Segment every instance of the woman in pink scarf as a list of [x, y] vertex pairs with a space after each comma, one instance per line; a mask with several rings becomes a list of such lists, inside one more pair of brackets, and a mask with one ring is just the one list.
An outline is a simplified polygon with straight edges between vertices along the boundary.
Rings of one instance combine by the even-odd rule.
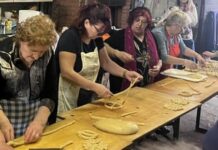
[[[149, 83], [153, 82], [155, 78], [159, 73], [160, 69], [162, 65], [162, 61], [160, 60], [158, 55], [156, 43], [152, 34], [150, 31], [152, 17], [148, 8], [142, 7], [138, 7], [134, 9], [129, 13], [128, 24], [128, 28], [120, 30], [112, 34], [110, 38], [106, 42], [112, 47], [119, 50], [123, 50], [133, 56], [134, 60], [126, 63], [122, 62], [118, 59], [114, 60], [120, 65], [127, 69], [136, 71], [142, 75], [144, 79], [137, 86], [144, 86]], [[128, 87], [130, 83], [129, 81], [110, 75], [110, 87], [112, 92], [116, 93]]]

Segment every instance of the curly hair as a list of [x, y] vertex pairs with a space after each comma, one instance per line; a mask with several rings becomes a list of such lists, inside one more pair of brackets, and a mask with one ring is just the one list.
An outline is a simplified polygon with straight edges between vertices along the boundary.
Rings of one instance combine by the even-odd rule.
[[17, 28], [15, 39], [15, 40], [18, 44], [20, 41], [24, 42], [28, 42], [28, 44], [34, 46], [34, 45], [49, 46], [55, 44], [56, 40], [56, 36], [55, 25], [51, 19], [48, 16], [44, 15], [41, 14], [41, 15], [34, 16], [25, 20], [25, 21], [20, 23]]
[[131, 12], [130, 10], [129, 16], [127, 21], [129, 26], [131, 26], [136, 18], [140, 16], [144, 16], [146, 18], [148, 25], [148, 27], [151, 27], [152, 21], [152, 17], [149, 9], [145, 7], [138, 7], [134, 8]]

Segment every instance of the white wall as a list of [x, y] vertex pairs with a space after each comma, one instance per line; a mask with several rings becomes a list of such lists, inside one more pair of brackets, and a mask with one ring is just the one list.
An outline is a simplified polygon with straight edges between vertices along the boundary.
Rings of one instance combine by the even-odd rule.
[[176, 0], [145, 0], [145, 6], [150, 9], [151, 13], [153, 17], [154, 18], [159, 17], [163, 14], [164, 14], [166, 10], [170, 7], [175, 5], [176, 4]]
[[[159, 17], [164, 14], [167, 9], [171, 7], [176, 5], [177, 0], [145, 0], [145, 6], [149, 8], [153, 17], [154, 18]], [[202, 0], [194, 0], [194, 3], [196, 4], [198, 11], [198, 15], [200, 11], [199, 12], [200, 6], [200, 1]]]

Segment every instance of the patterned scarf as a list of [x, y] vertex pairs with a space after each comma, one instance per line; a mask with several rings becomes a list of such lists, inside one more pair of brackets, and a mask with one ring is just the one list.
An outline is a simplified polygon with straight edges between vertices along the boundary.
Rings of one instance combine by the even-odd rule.
[[[145, 36], [147, 43], [147, 50], [151, 59], [148, 60], [148, 64], [149, 68], [154, 68], [152, 67], [158, 64], [159, 58], [156, 43], [152, 34], [150, 30], [149, 29], [145, 29]], [[135, 59], [136, 57], [135, 47], [134, 42], [134, 36], [132, 31], [130, 27], [128, 27], [125, 29], [124, 38], [125, 36], [124, 43], [124, 49], [127, 53], [131, 54]], [[124, 67], [125, 68], [128, 70], [135, 71], [137, 71], [136, 60], [130, 62], [125, 64]], [[127, 80], [123, 80], [122, 86], [122, 90], [126, 89], [130, 84], [131, 83]]]

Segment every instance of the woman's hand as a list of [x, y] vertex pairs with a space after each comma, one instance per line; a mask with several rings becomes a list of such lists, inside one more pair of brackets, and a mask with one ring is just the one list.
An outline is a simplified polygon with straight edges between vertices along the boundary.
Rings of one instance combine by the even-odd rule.
[[190, 60], [185, 59], [184, 61], [184, 65], [186, 68], [193, 69], [197, 69], [197, 64], [194, 62]]
[[[4, 117], [4, 119], [0, 120], [0, 129], [2, 133], [2, 134], [4, 137], [5, 142], [6, 142], [10, 141], [14, 139], [14, 130], [12, 125], [8, 119], [9, 118]], [[1, 140], [3, 140], [2, 138]]]
[[149, 76], [154, 77], [156, 77], [159, 73], [162, 66], [162, 60], [159, 60], [158, 64], [155, 66], [154, 65], [152, 69], [148, 69], [150, 70], [148, 72]]
[[199, 65], [203, 67], [206, 66], [206, 62], [204, 58], [200, 55], [198, 54], [196, 58], [198, 61], [198, 63], [201, 64]]
[[124, 63], [126, 63], [130, 62], [134, 60], [133, 56], [128, 53], [127, 53], [123, 51], [118, 51], [118, 49], [115, 53], [115, 56], [119, 59]]
[[13, 148], [11, 146], [7, 145], [3, 134], [0, 129], [0, 150], [13, 150]]
[[0, 150], [15, 150], [10, 146], [9, 146], [5, 143], [0, 143]]
[[36, 121], [32, 121], [29, 125], [24, 135], [24, 139], [25, 143], [32, 143], [37, 141], [38, 140], [39, 140], [42, 135], [45, 125], [40, 122]]
[[138, 82], [143, 79], [143, 76], [138, 73], [134, 71], [129, 71], [125, 70], [123, 74], [123, 78], [125, 78], [129, 81], [132, 82], [133, 79], [137, 78], [137, 81], [135, 82]]
[[156, 77], [159, 73], [160, 72], [160, 68], [157, 66], [153, 66], [153, 68], [151, 70], [150, 68], [148, 72], [149, 76], [154, 77]]
[[101, 84], [95, 83], [94, 87], [93, 85], [93, 90], [99, 97], [103, 98], [107, 98], [112, 96], [113, 94], [110, 90], [103, 85]]
[[210, 52], [211, 51], [206, 51], [202, 53], [204, 54], [203, 55], [207, 57], [212, 58], [216, 57], [216, 53]]

